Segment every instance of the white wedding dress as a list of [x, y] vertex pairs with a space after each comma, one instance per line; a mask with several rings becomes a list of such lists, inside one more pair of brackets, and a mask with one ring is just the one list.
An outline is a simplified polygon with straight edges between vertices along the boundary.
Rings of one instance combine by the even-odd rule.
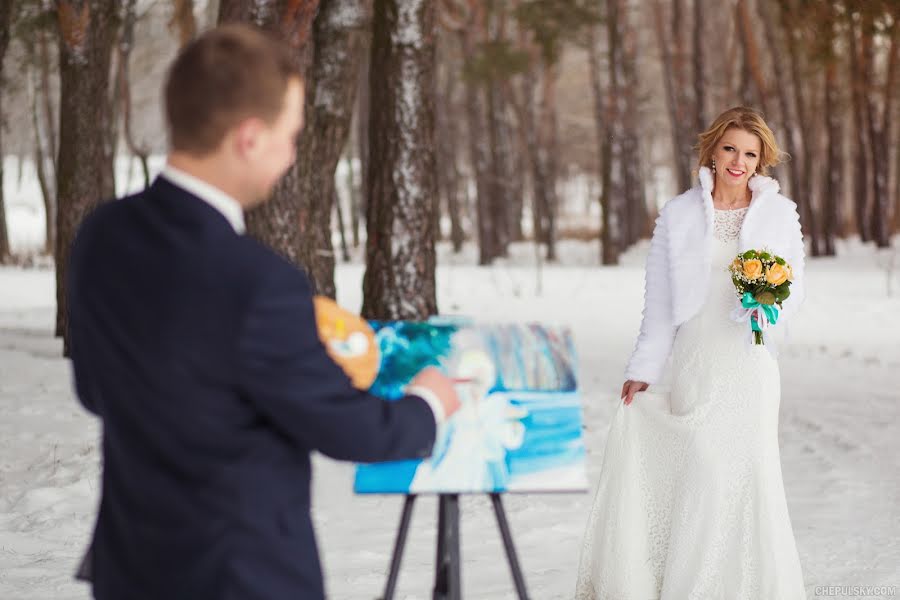
[[671, 390], [637, 393], [631, 406], [619, 402], [610, 428], [594, 505], [587, 524], [576, 589], [576, 600], [797, 600], [806, 599], [800, 565], [786, 503], [777, 438], [781, 375], [776, 360], [764, 346], [749, 346], [748, 322], [736, 323], [729, 316], [738, 301], [727, 267], [738, 253], [738, 235], [746, 209], [716, 212], [716, 226], [709, 294], [701, 311], [678, 328], [672, 351]]

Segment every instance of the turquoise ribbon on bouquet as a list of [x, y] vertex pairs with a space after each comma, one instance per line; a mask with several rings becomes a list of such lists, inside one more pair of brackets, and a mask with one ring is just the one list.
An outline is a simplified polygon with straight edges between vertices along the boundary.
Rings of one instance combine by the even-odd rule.
[[[779, 309], [775, 305], [762, 304], [756, 300], [752, 293], [746, 291], [742, 297], [741, 303], [743, 308], [752, 310], [759, 309], [764, 313], [768, 323], [773, 325], [777, 323], [779, 313]], [[762, 328], [757, 320], [750, 319], [751, 325], [753, 331], [762, 331]]]

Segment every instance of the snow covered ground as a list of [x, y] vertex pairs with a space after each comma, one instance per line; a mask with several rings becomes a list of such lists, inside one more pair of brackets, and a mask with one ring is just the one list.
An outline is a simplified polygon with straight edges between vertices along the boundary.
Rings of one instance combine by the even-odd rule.
[[[786, 490], [809, 597], [890, 597], [817, 594], [818, 586], [895, 586], [900, 595], [900, 294], [900, 263], [893, 278], [893, 297], [888, 297], [884, 264], [888, 257], [854, 241], [840, 244], [840, 258], [814, 260], [808, 270], [808, 301], [780, 358], [783, 386], [780, 439]], [[60, 343], [53, 338], [55, 283], [52, 269], [1, 268], [0, 273], [0, 599], [88, 599], [89, 588], [72, 580], [72, 573], [89, 536], [96, 508], [99, 465], [97, 422], [76, 404]], [[489, 320], [533, 320], [570, 325], [575, 332], [581, 370], [590, 481], [596, 482], [608, 427], [622, 381], [621, 375], [639, 324], [646, 243], [626, 254], [619, 268], [599, 268], [595, 243], [563, 242], [562, 265], [543, 268], [539, 296], [531, 246], [514, 246], [511, 259], [491, 268], [474, 268], [474, 248], [454, 257], [441, 246], [438, 273], [440, 311], [473, 315]], [[402, 501], [399, 497], [356, 497], [351, 493], [353, 466], [316, 457], [314, 483], [314, 511], [330, 598], [372, 600], [382, 591]], [[505, 502], [532, 599], [571, 598], [583, 528], [592, 498], [589, 494], [510, 495]], [[462, 499], [462, 548], [465, 597], [483, 599], [513, 598], [513, 588], [489, 501], [479, 496]], [[436, 501], [425, 498], [417, 503], [396, 598], [407, 600], [429, 598], [434, 558]], [[21, 250], [40, 245], [41, 225], [32, 203], [13, 201], [11, 216], [13, 244]], [[337, 267], [338, 300], [347, 307], [360, 308], [362, 267], [358, 262]]]

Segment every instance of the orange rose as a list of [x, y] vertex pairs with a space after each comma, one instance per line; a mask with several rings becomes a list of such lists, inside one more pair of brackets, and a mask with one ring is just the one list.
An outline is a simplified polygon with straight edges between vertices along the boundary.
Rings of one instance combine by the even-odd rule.
[[776, 286], [780, 285], [789, 279], [789, 274], [785, 266], [775, 263], [768, 268], [766, 272], [766, 281], [770, 284]]
[[743, 275], [749, 280], [753, 281], [761, 278], [763, 274], [763, 265], [759, 259], [748, 259], [743, 262]]

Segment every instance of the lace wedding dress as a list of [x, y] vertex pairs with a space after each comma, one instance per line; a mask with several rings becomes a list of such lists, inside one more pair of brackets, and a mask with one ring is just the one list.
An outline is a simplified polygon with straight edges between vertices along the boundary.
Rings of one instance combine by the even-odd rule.
[[737, 298], [727, 268], [738, 252], [738, 235], [746, 209], [728, 211], [717, 210], [710, 290], [702, 311], [678, 328], [672, 351], [672, 379], [669, 393], [650, 390], [635, 395], [632, 405], [619, 403], [610, 428], [594, 505], [587, 524], [576, 589], [577, 600], [795, 600], [806, 599], [800, 565], [786, 503], [777, 436], [780, 395], [780, 375], [777, 362], [765, 347], [748, 345], [748, 324], [729, 319]]

